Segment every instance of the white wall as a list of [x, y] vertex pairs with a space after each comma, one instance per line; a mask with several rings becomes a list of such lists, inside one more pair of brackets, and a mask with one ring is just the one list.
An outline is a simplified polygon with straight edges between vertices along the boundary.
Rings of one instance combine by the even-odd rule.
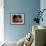
[[4, 10], [3, 5], [4, 7], [4, 1], [2, 0], [0, 0], [0, 42], [4, 41]]

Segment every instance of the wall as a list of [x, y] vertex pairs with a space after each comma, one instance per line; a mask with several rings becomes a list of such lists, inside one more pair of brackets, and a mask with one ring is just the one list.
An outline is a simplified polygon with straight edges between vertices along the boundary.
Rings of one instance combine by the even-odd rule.
[[[40, 21], [40, 25], [41, 25], [45, 27], [46, 27], [46, 12], [45, 10], [42, 16], [44, 20], [42, 21], [44, 22]], [[41, 0], [40, 3], [40, 10], [46, 9], [46, 0]], [[46, 43], [46, 37], [45, 38], [45, 45]], [[46, 32], [45, 35], [46, 36]]]
[[[42, 18], [43, 16], [43, 23], [41, 20], [40, 25], [41, 25], [46, 27], [46, 19], [45, 21], [46, 17], [46, 10], [43, 12]], [[41, 0], [40, 3], [40, 7], [41, 11], [44, 9], [46, 9], [46, 4], [46, 0]]]
[[4, 41], [4, 7], [3, 9], [4, 4], [3, 0], [0, 0], [0, 42]]
[[[32, 25], [36, 24], [33, 22], [34, 17], [38, 16], [34, 13], [38, 11], [39, 11], [40, 7], [40, 0], [4, 0], [4, 29], [5, 27], [4, 31], [5, 29], [4, 34], [5, 38], [4, 36], [5, 40], [10, 41], [17, 41], [21, 38], [25, 36], [30, 30], [31, 32], [32, 26]], [[10, 13], [16, 13], [17, 12], [21, 12], [25, 14], [25, 24], [23, 25], [14, 25], [10, 24]]]

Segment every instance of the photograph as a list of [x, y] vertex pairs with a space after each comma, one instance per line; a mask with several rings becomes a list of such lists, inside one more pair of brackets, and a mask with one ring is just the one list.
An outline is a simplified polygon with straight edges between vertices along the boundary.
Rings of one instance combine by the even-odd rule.
[[24, 24], [24, 14], [11, 14], [11, 24]]

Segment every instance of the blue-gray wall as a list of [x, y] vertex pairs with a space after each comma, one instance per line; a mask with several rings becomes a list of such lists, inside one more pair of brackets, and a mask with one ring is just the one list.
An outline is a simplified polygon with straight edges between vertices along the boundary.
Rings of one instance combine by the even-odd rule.
[[[5, 40], [12, 41], [17, 41], [21, 38], [25, 36], [30, 30], [31, 32], [32, 25], [36, 23], [33, 22], [34, 17], [38, 16], [35, 14], [38, 10], [39, 12], [40, 6], [40, 0], [4, 0], [4, 25], [5, 27], [4, 31], [5, 29], [4, 34], [5, 38], [4, 36]], [[23, 25], [11, 25], [10, 22], [10, 13], [16, 13], [17, 12], [21, 12], [25, 14], [25, 24]]]

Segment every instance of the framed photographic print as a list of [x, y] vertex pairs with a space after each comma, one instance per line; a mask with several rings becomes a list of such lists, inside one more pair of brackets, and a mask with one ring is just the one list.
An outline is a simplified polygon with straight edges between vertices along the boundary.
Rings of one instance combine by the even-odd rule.
[[11, 24], [24, 24], [24, 14], [11, 14]]

